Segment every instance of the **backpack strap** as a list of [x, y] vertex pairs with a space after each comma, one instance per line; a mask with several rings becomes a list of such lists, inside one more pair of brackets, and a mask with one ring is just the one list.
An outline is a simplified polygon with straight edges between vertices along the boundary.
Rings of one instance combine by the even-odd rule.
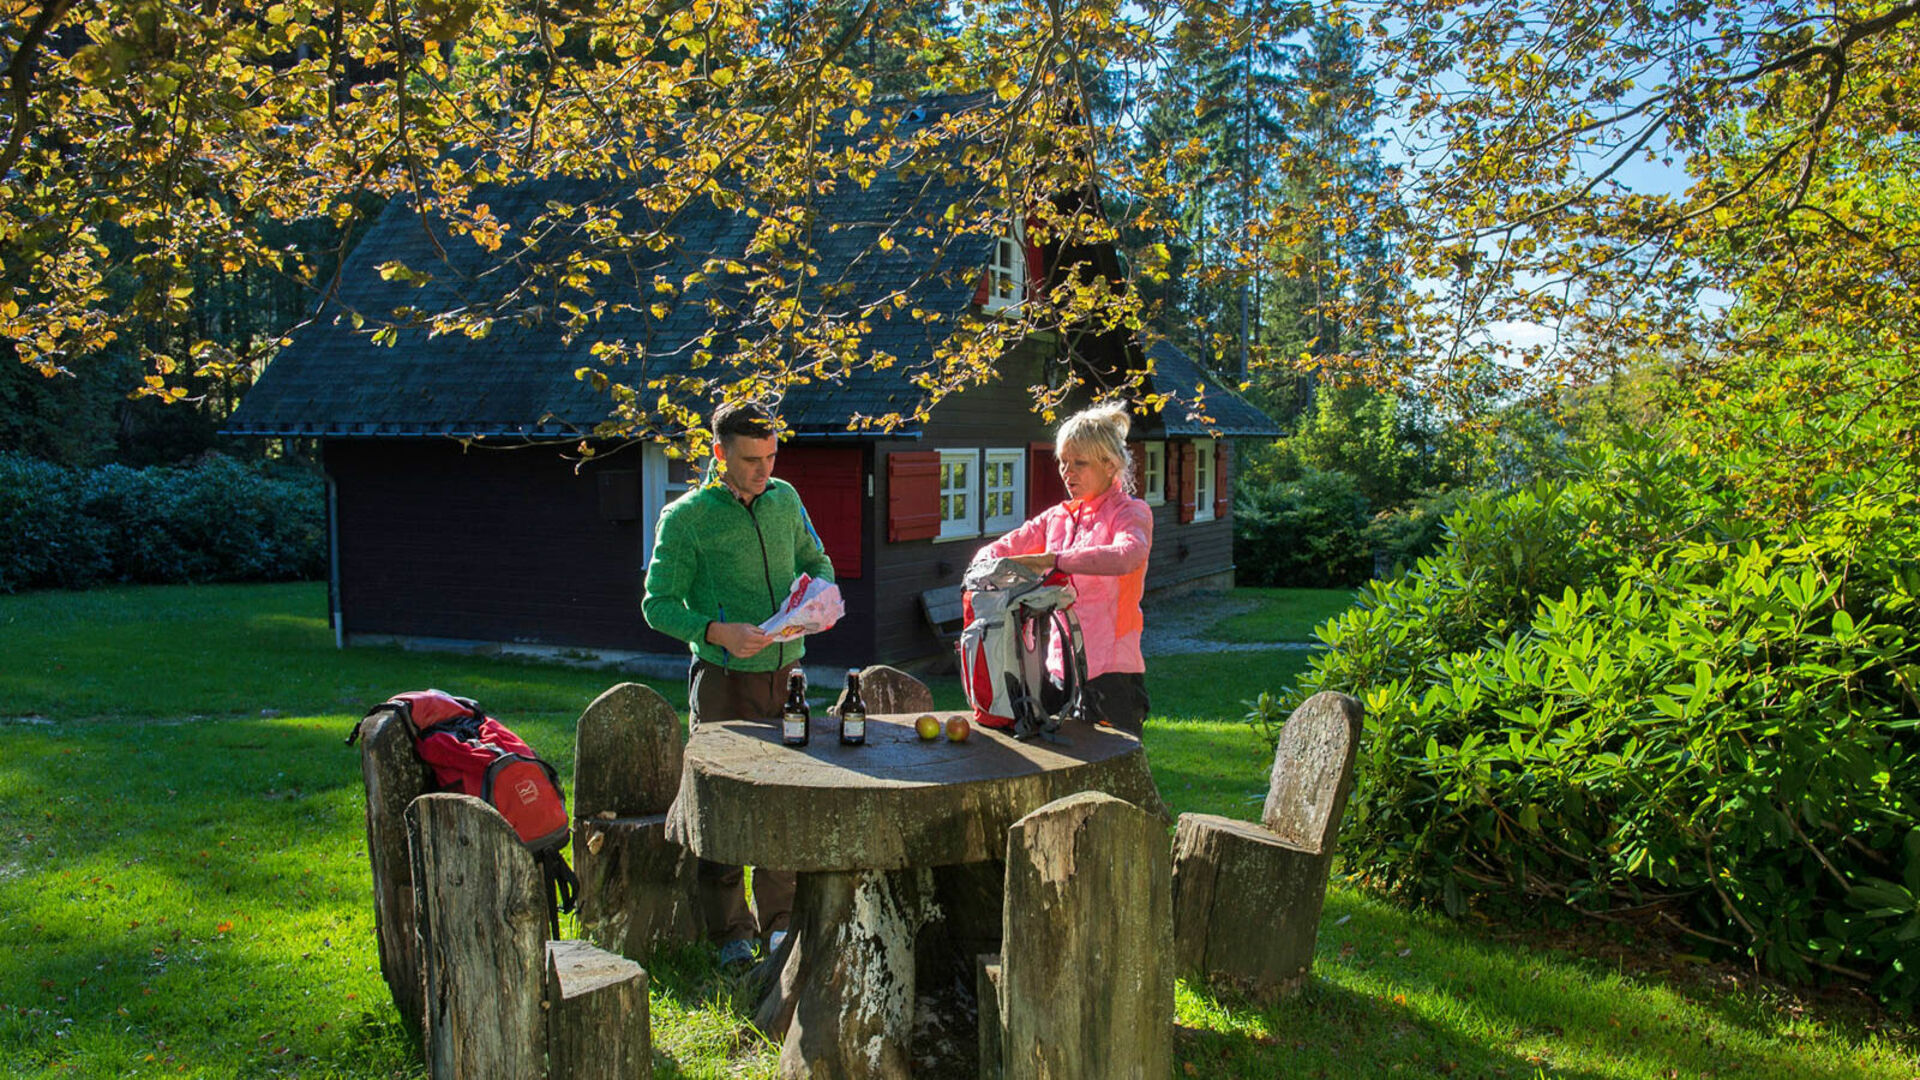
[[1069, 698], [1060, 711], [1060, 718], [1085, 719], [1086, 694], [1085, 690], [1088, 679], [1082, 628], [1071, 607], [1054, 612], [1061, 625], [1065, 673], [1069, 686]]
[[410, 714], [410, 704], [402, 699], [393, 699], [379, 704], [370, 709], [362, 718], [354, 723], [345, 740], [345, 746], [353, 746], [362, 735], [366, 722], [382, 713], [393, 712], [417, 743], [418, 736], [413, 727]]
[[551, 940], [560, 940], [561, 932], [559, 918], [561, 913], [575, 913], [579, 884], [577, 876], [558, 849], [547, 849], [536, 853], [536, 860], [541, 870], [543, 879], [543, 896], [546, 903]]

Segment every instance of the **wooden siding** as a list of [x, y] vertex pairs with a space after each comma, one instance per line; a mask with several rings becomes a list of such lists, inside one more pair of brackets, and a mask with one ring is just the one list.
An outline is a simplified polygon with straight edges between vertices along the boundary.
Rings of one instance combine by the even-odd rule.
[[[643, 585], [641, 520], [603, 517], [600, 473], [635, 470], [638, 458], [632, 451], [590, 463], [578, 471], [557, 449], [537, 448], [467, 450], [452, 440], [417, 440], [329, 440], [325, 447], [326, 468], [337, 484], [343, 629], [347, 633], [680, 653], [686, 645], [647, 628], [639, 608]], [[870, 651], [861, 621], [850, 618], [843, 628], [809, 641], [809, 662], [856, 663]], [[864, 590], [853, 589], [850, 610]]]

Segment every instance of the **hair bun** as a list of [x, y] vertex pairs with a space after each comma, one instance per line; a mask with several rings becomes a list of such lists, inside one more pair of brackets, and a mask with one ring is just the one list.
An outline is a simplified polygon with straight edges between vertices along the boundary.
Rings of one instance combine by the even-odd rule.
[[1095, 419], [1116, 429], [1119, 438], [1124, 441], [1130, 431], [1132, 415], [1124, 403], [1117, 400], [1094, 406], [1086, 411], [1090, 418]]

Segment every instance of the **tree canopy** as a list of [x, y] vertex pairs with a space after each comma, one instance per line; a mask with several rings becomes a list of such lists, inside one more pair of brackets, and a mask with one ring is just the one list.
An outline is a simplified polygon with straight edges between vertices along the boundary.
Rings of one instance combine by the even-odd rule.
[[[1789, 332], [1820, 324], [1820, 340], [1796, 336], [1798, 355], [1849, 355], [1840, 372], [1892, 394], [1913, 376], [1914, 314], [1917, 0], [1834, 4], [1815, 10], [1777, 0], [1567, 5], [1536, 0], [1373, 0], [1319, 9], [1267, 0], [856, 2], [417, 0], [197, 4], [55, 0], [13, 4], [0, 19], [0, 328], [22, 363], [51, 376], [113, 351], [139, 356], [151, 395], [184, 397], [188, 373], [246, 373], [269, 359], [286, 327], [235, 337], [195, 316], [206, 273], [270, 275], [304, 290], [307, 308], [389, 337], [403, 325], [478, 336], [503, 318], [549, 323], [558, 334], [587, 333], [608, 305], [649, 306], [686, 288], [685, 280], [636, 280], [634, 254], [672, 249], [674, 209], [704, 199], [753, 217], [751, 265], [718, 268], [748, 282], [748, 299], [714, 315], [718, 337], [697, 380], [710, 392], [782, 385], [888, 359], [861, 350], [862, 323], [880, 315], [810, 289], [809, 203], [889, 168], [918, 167], [945, 182], [900, 228], [939, 231], [982, 261], [1011, 221], [1070, 249], [1117, 241], [1140, 288], [1075, 273], [1012, 319], [956, 316], [920, 382], [931, 398], [985, 377], [1012, 337], [1066, 324], [1128, 330], [1204, 315], [1196, 336], [1250, 320], [1248, 304], [1189, 309], [1155, 284], [1184, 250], [1187, 288], [1225, 297], [1247, 280], [1293, 290], [1310, 315], [1251, 350], [1255, 371], [1308, 368], [1442, 391], [1459, 407], [1609, 375], [1626, 357], [1667, 354], [1714, 378], [1739, 357], [1776, 356]], [[336, 251], [381, 198], [415, 199], [444, 245], [477, 245], [518, 285], [482, 307], [339, 313], [326, 309]], [[506, 227], [483, 200], [490, 187], [550, 176], [616, 178], [643, 216], [607, 204], [555, 202], [539, 220]], [[623, 422], [647, 423], [662, 397], [621, 379], [635, 343], [604, 341], [596, 380]], [[898, 123], [920, 90], [980, 91], [979, 106], [910, 132]], [[331, 238], [291, 245], [286, 223], [331, 221]], [[1304, 54], [1316, 81], [1273, 78], [1280, 57]], [[1823, 360], [1793, 376], [1816, 391], [1839, 375]], [[1315, 116], [1361, 88], [1371, 92], [1342, 116]], [[1377, 141], [1349, 122], [1377, 110]], [[1369, 63], [1372, 87], [1338, 74]], [[1512, 326], [1545, 328], [1516, 346]]]

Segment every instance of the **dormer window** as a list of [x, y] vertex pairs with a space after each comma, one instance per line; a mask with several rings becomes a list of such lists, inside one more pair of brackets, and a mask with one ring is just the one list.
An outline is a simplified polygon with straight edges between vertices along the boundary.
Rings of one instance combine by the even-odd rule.
[[987, 272], [988, 278], [983, 310], [988, 313], [1017, 308], [1024, 302], [1026, 295], [1027, 260], [1021, 229], [1016, 221], [1007, 234], [996, 239], [992, 259]]

